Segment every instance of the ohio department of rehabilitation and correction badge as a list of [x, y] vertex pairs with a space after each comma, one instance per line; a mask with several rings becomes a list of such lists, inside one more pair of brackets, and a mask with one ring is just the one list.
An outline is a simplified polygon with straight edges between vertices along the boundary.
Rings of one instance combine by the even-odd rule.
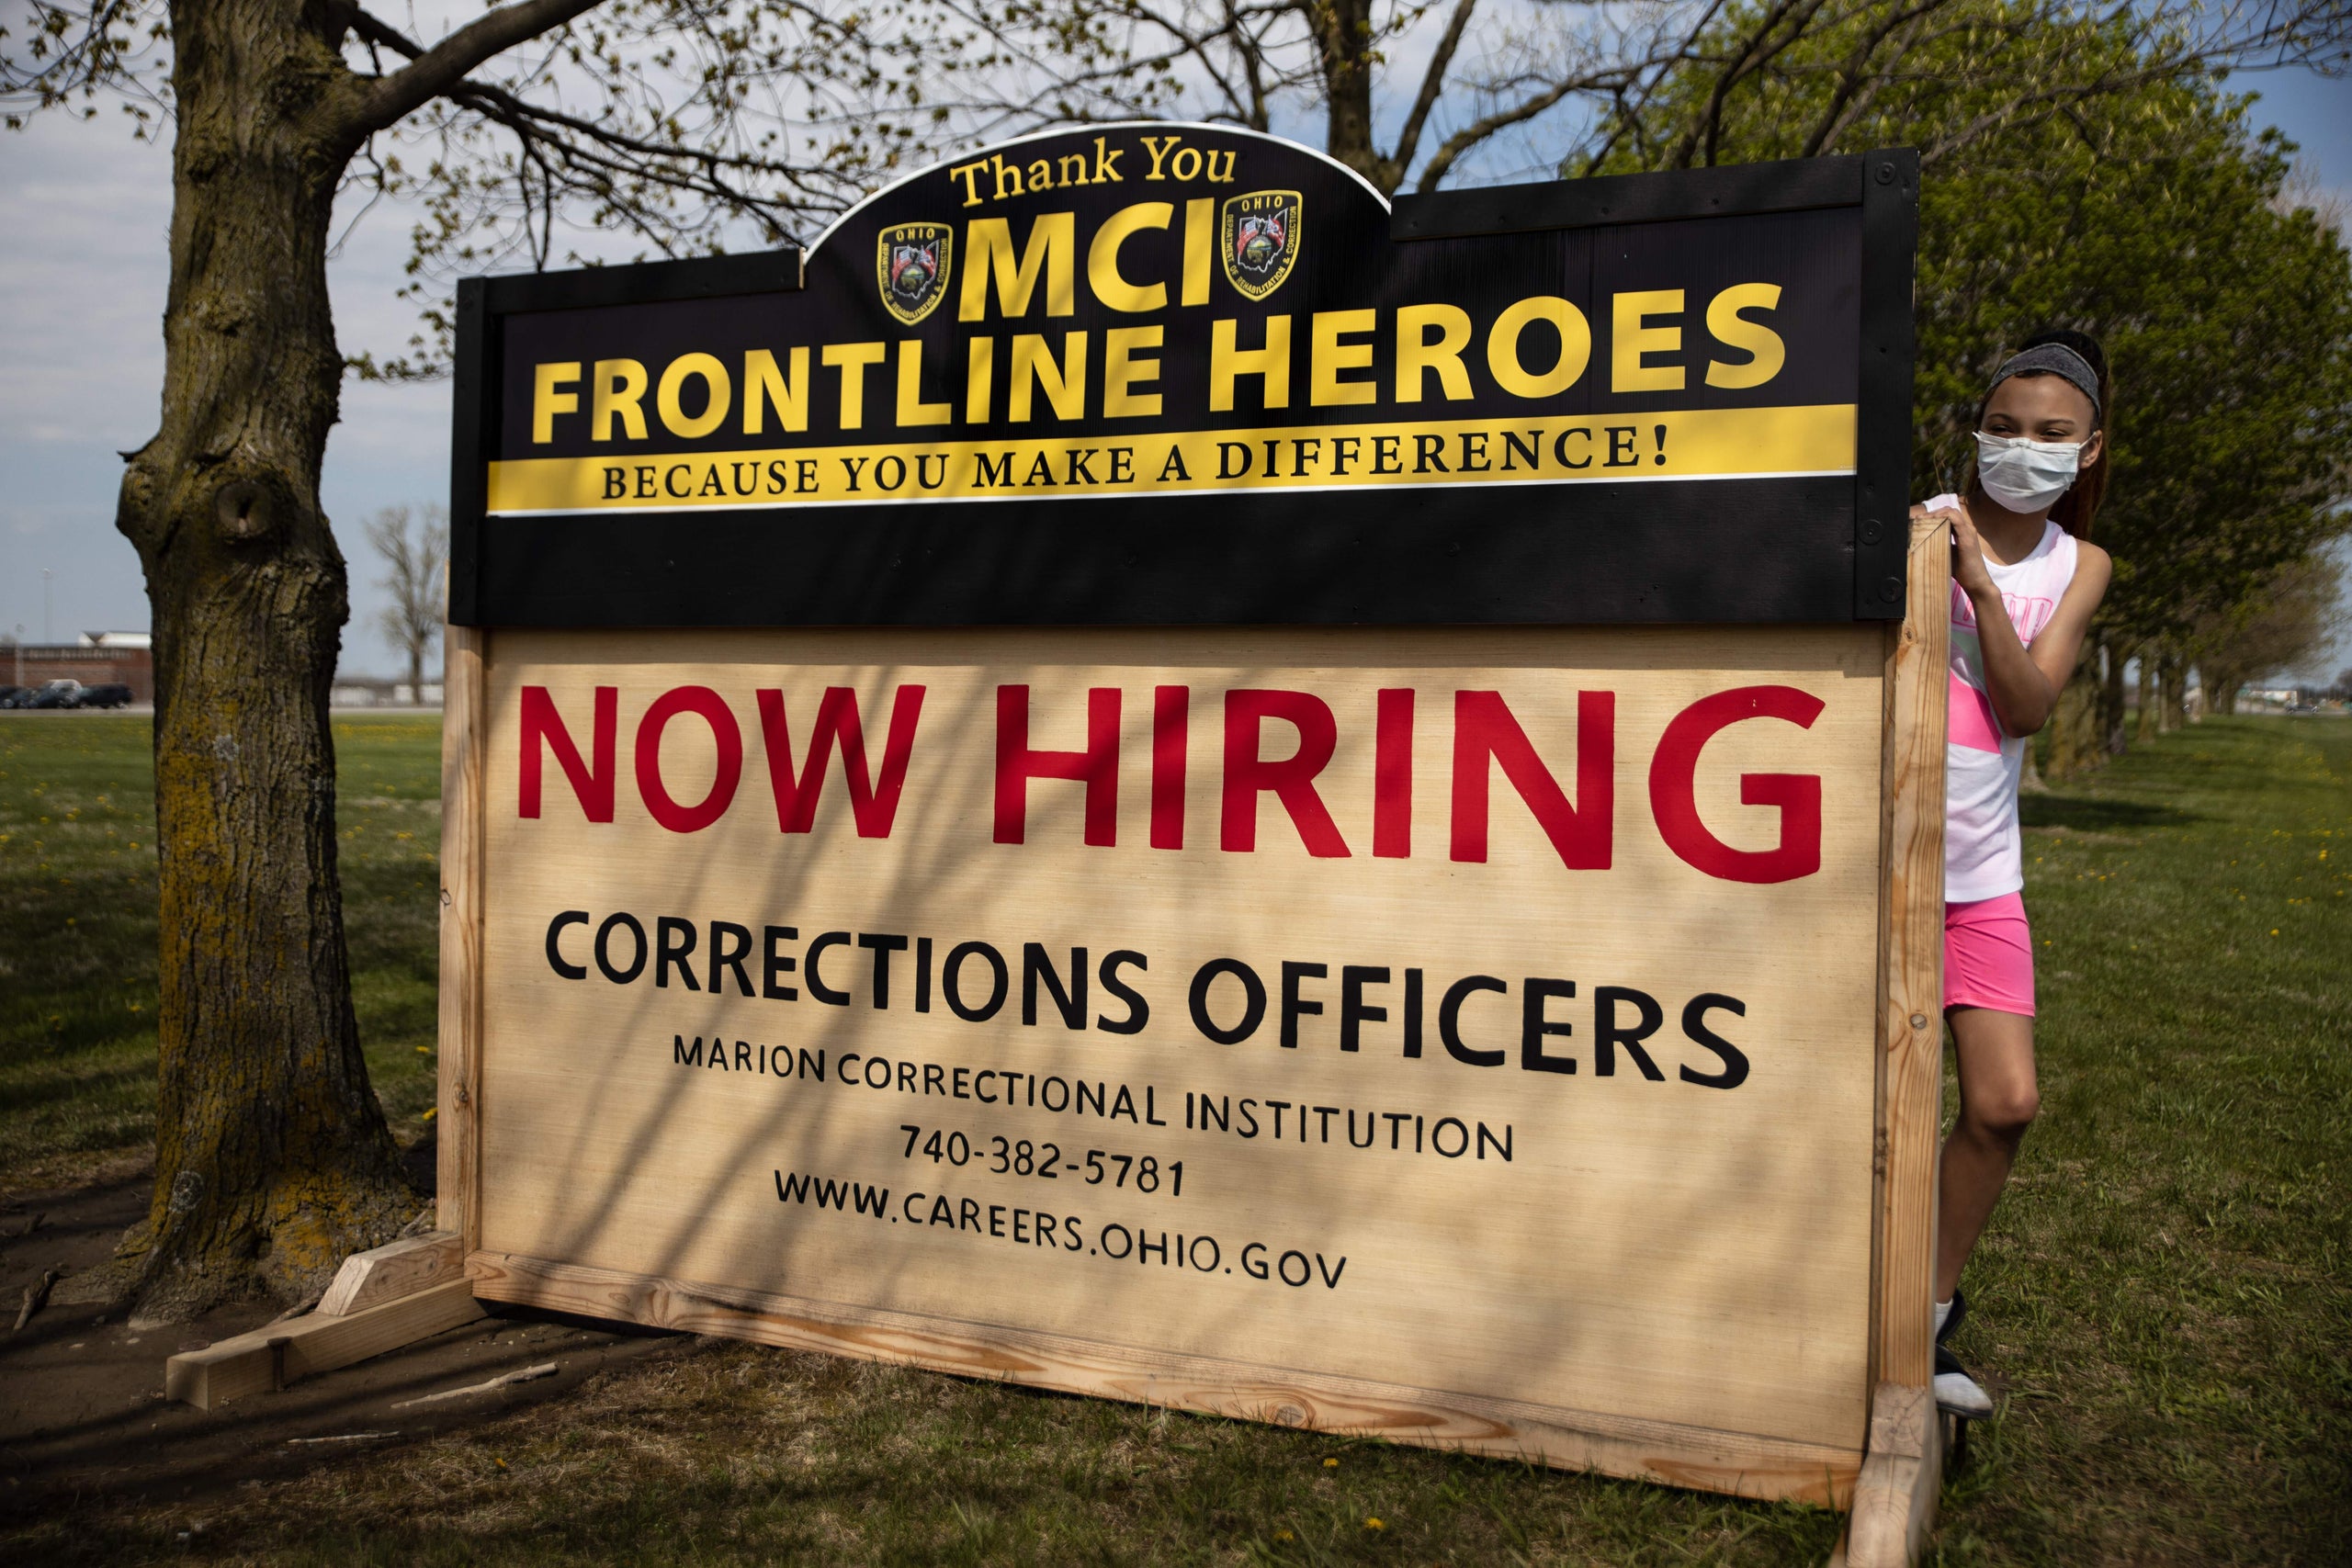
[[1223, 206], [1220, 233], [1223, 267], [1227, 278], [1238, 292], [1253, 301], [1266, 299], [1283, 284], [1294, 267], [1303, 238], [1303, 198], [1297, 191], [1270, 190], [1227, 197]]
[[882, 230], [877, 242], [877, 274], [881, 300], [895, 319], [910, 326], [920, 322], [933, 311], [944, 297], [952, 264], [952, 231], [949, 224], [920, 222], [897, 225]]

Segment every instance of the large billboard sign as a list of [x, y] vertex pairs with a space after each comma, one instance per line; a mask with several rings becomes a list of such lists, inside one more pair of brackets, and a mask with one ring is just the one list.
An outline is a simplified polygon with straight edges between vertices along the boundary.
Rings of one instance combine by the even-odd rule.
[[1017, 141], [908, 178], [797, 253], [472, 285], [464, 298], [445, 891], [444, 1210], [478, 1294], [1329, 1429], [1353, 1430], [1755, 1495], [1847, 1501], [1862, 1470], [1881, 1382], [1925, 1383], [1925, 1156], [1933, 1144], [1943, 558], [1900, 523], [1901, 453], [1883, 413], [1907, 397], [1907, 328], [1887, 333], [1871, 302], [1907, 289], [1912, 164], [1900, 155], [1386, 203], [1336, 164], [1268, 137], [1143, 125]]

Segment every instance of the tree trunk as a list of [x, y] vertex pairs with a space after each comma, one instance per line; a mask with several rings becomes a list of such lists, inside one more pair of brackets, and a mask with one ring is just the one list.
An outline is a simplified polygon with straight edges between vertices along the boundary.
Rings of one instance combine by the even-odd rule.
[[118, 527], [138, 548], [149, 586], [154, 638], [154, 750], [161, 886], [159, 1088], [155, 1189], [148, 1216], [91, 1292], [130, 1296], [145, 1320], [175, 1318], [255, 1287], [287, 1299], [322, 1280], [346, 1252], [388, 1240], [418, 1205], [365, 1070], [350, 996], [336, 859], [334, 759], [326, 706], [347, 604], [345, 567], [319, 503], [319, 471], [342, 380], [324, 269], [334, 189], [345, 159], [321, 108], [345, 73], [297, 0], [174, 8], [176, 145], [161, 430], [130, 462], [119, 500]]
[[2022, 795], [2037, 795], [2048, 793], [2049, 786], [2043, 778], [2037, 758], [2037, 746], [2034, 738], [2028, 738], [2022, 759], [2018, 791]]
[[2096, 648], [2086, 641], [2074, 673], [2060, 694], [2052, 717], [2049, 777], [2063, 782], [2076, 777], [2096, 764], [2098, 743]]
[[2153, 645], [2143, 645], [2138, 656], [2139, 669], [2135, 740], [2143, 742], [2152, 740], [2157, 732], [2156, 694], [2157, 688], [2157, 661]]
[[2186, 728], [2187, 720], [2184, 688], [2187, 659], [2177, 651], [2165, 656], [2162, 664], [2162, 690], [2160, 699], [2160, 728], [2167, 733]]
[[2237, 671], [2208, 663], [2201, 668], [2204, 710], [2209, 715], [2231, 716], [2235, 714], [2238, 689], [2242, 682], [2242, 677]]
[[2129, 746], [2125, 720], [2126, 686], [2124, 673], [2125, 657], [2120, 646], [2102, 645], [2101, 653], [2104, 662], [2104, 672], [2099, 690], [2098, 715], [2099, 743], [2104, 755], [2120, 755]]
[[422, 672], [424, 666], [424, 650], [422, 641], [413, 636], [408, 649], [411, 700], [413, 706], [423, 706], [422, 689]]
[[1374, 146], [1373, 81], [1377, 57], [1374, 45], [1374, 22], [1370, 0], [1322, 0], [1312, 13], [1318, 34], [1317, 44], [1327, 98], [1327, 150], [1333, 158], [1358, 172], [1383, 192], [1392, 192], [1405, 171], [1391, 167], [1378, 156]]

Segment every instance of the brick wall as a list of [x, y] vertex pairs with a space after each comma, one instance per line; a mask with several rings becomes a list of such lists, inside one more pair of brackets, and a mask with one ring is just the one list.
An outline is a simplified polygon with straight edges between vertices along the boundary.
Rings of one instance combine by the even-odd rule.
[[20, 649], [0, 648], [0, 682], [17, 683], [37, 689], [52, 679], [73, 679], [86, 686], [117, 682], [130, 686], [135, 703], [153, 703], [153, 680], [151, 650], [142, 649], [93, 648], [77, 645], [26, 645]]

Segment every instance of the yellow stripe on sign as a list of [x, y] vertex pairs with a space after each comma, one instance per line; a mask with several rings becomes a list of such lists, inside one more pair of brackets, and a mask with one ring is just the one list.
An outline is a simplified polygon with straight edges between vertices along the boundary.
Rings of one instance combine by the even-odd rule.
[[1545, 419], [1410, 422], [1286, 428], [784, 447], [710, 454], [513, 459], [488, 465], [491, 513], [548, 513], [1291, 489], [1337, 489], [1595, 480], [1686, 479], [1853, 472], [1856, 461], [1855, 405], [1813, 405]]

